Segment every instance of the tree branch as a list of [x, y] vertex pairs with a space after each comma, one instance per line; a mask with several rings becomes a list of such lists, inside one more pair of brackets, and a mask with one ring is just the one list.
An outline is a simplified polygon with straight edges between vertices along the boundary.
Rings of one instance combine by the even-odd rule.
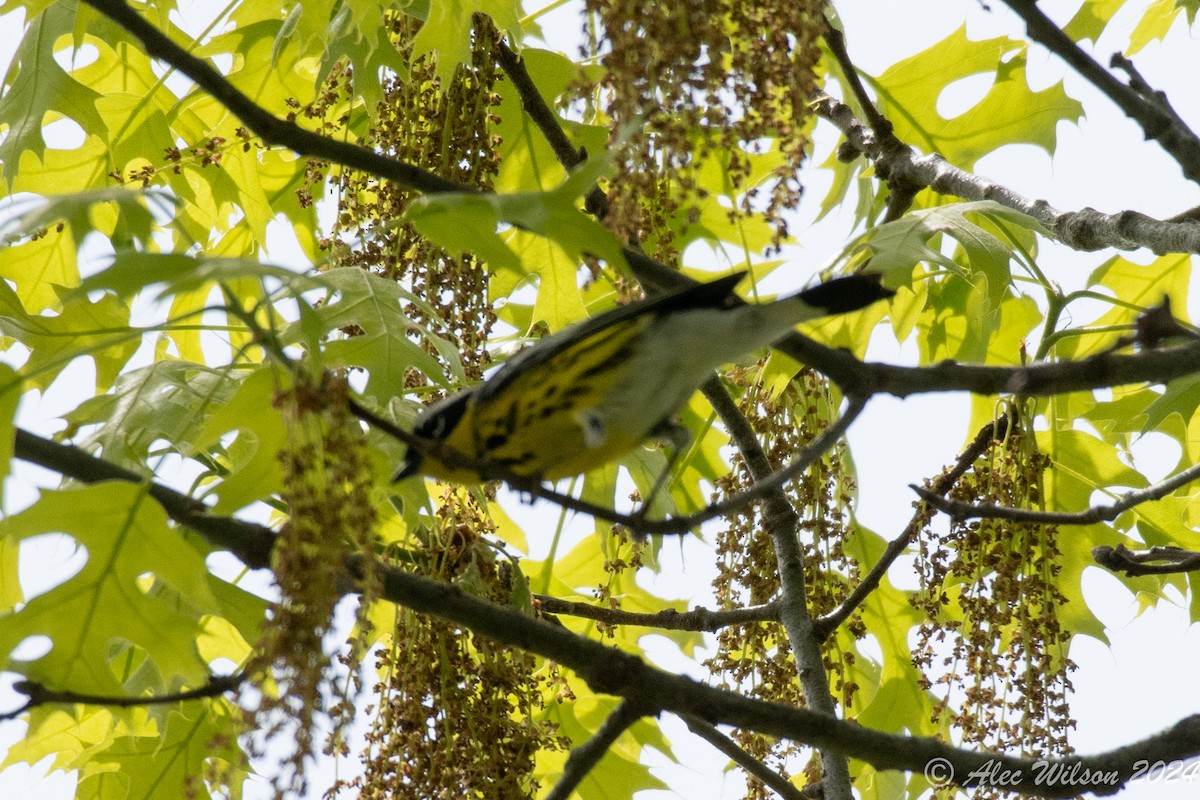
[[[1008, 789], [1038, 796], [1071, 797], [1083, 792], [1111, 793], [1119, 790], [1133, 773], [1137, 759], [1170, 761], [1200, 755], [1200, 714], [1187, 717], [1161, 733], [1131, 745], [1086, 758], [1074, 757], [1043, 762], [1067, 770], [1087, 770], [1099, 776], [1063, 786], [1039, 780], [1034, 760], [959, 749], [933, 739], [894, 735], [840, 721], [824, 713], [752, 699], [656, 669], [640, 658], [573, 633], [560, 626], [530, 618], [514, 608], [497, 606], [466, 593], [461, 588], [381, 565], [382, 598], [415, 611], [461, 625], [494, 640], [555, 661], [575, 671], [597, 692], [621, 696], [647, 716], [664, 711], [789, 739], [865, 761], [878, 769], [921, 770], [934, 759], [946, 759], [963, 782], [972, 771], [993, 768], [1009, 770], [1019, 776]], [[153, 495], [175, 521], [239, 556], [257, 554], [263, 538], [275, 535], [261, 526], [232, 518], [220, 519], [223, 526], [213, 539], [210, 526], [189, 509], [191, 498], [158, 486]], [[142, 483], [144, 478], [79, 451], [69, 461], [74, 472], [87, 473], [95, 480], [111, 479]], [[363, 556], [353, 555], [344, 559], [349, 577], [363, 575]], [[28, 460], [21, 446], [17, 457]]]
[[1162, 482], [1126, 494], [1112, 504], [1094, 506], [1079, 512], [1044, 511], [986, 504], [975, 504], [941, 497], [922, 487], [909, 485], [923, 500], [958, 521], [976, 518], [991, 518], [1022, 522], [1063, 525], [1082, 525], [1111, 521], [1126, 511], [1140, 504], [1160, 499], [1179, 488], [1200, 478], [1200, 464], [1196, 464]]
[[596, 606], [591, 604], [571, 601], [545, 595], [534, 595], [535, 602], [543, 611], [589, 619], [613, 625], [630, 625], [668, 630], [714, 632], [730, 626], [763, 622], [778, 622], [778, 601], [750, 607], [714, 611], [700, 606], [685, 612], [668, 609], [655, 613], [641, 613]]
[[[896, 153], [896, 157], [902, 158], [913, 151], [895, 136], [893, 125], [876, 107], [860, 78], [847, 49], [843, 32], [827, 21], [824, 38], [829, 49], [840, 67], [845, 80], [867, 119], [871, 132], [872, 151], [880, 153]], [[876, 172], [886, 180], [889, 190], [886, 213], [882, 222], [893, 221], [900, 218], [911, 206], [923, 184], [915, 184], [908, 180], [906, 174], [901, 172], [890, 172], [882, 168]], [[860, 153], [867, 151], [859, 149]]]
[[220, 102], [268, 144], [282, 145], [301, 155], [325, 159], [388, 179], [406, 188], [428, 193], [465, 192], [474, 191], [418, 167], [380, 154], [369, 148], [344, 142], [338, 142], [271, 114], [235, 87], [208, 62], [195, 56], [174, 42], [140, 15], [125, 0], [81, 0], [115, 22], [139, 40], [148, 54], [173, 66]]
[[[503, 41], [499, 39], [496, 52], [498, 63], [514, 85], [523, 108], [550, 146], [560, 164], [569, 171], [586, 161], [586, 152], [581, 148], [575, 148], [563, 129], [559, 118], [545, 101], [525, 66], [523, 59]], [[599, 186], [595, 186], [585, 196], [585, 210], [602, 220], [608, 215], [609, 205], [607, 196]]]
[[681, 717], [692, 732], [709, 743], [750, 775], [756, 778], [785, 800], [809, 800], [802, 791], [781, 775], [768, 767], [760, 760], [752, 756], [716, 727], [701, 719], [691, 716]]
[[1119, 52], [1113, 54], [1110, 60], [1110, 67], [1124, 71], [1129, 77], [1129, 87], [1148, 103], [1158, 106], [1162, 111], [1166, 113], [1180, 126], [1186, 130], [1187, 125], [1181, 116], [1177, 113], [1164, 92], [1156, 90], [1144, 79], [1132, 61]]
[[1138, 123], [1147, 138], [1157, 141], [1170, 156], [1175, 159], [1188, 179], [1200, 184], [1200, 142], [1192, 131], [1167, 107], [1144, 96], [1135, 89], [1123, 84], [1085, 52], [1038, 8], [1034, 0], [1003, 0], [1006, 4], [1025, 21], [1027, 33], [1031, 39], [1038, 42], [1060, 57], [1104, 94], [1128, 116]]
[[999, 183], [956, 167], [937, 154], [921, 156], [908, 146], [885, 149], [874, 134], [859, 120], [848, 105], [828, 96], [822, 96], [813, 101], [818, 115], [835, 125], [852, 145], [875, 164], [879, 173], [888, 177], [889, 185], [896, 180], [908, 186], [928, 187], [940, 193], [975, 201], [988, 200], [1025, 214], [1040, 223], [1051, 235], [1071, 248], [1082, 251], [1092, 251], [1109, 248], [1132, 251], [1144, 246], [1157, 254], [1184, 252], [1200, 254], [1200, 222], [1190, 218], [1159, 220], [1131, 210], [1107, 214], [1088, 208], [1072, 212], [1060, 211], [1044, 200], [1032, 200]]
[[1101, 545], [1093, 548], [1092, 555], [1097, 563], [1114, 572], [1123, 572], [1129, 577], [1182, 573], [1200, 570], [1200, 552], [1190, 551], [1182, 548], [1166, 546], [1156, 546], [1144, 551], [1132, 551], [1119, 544], [1115, 547]]
[[[1053, 383], [1062, 382], [1064, 392], [1130, 383], [1162, 382], [1200, 370], [1200, 346], [1126, 356], [1105, 354], [1078, 362], [1017, 368], [960, 366], [948, 361], [932, 367], [907, 368], [863, 363], [846, 351], [825, 346], [793, 332], [776, 344], [776, 349], [818, 370], [839, 385], [845, 395], [867, 397], [878, 392], [904, 396], [923, 392], [964, 390], [984, 394], [1017, 392], [1042, 395], [1058, 392]], [[192, 56], [146, 22], [120, 0], [82, 0], [125, 26], [144, 43], [147, 52], [171, 64], [229, 106], [255, 133], [303, 155], [319, 157], [393, 181], [403, 186], [431, 193], [472, 191], [413, 166], [384, 157], [367, 148], [328, 139], [272, 116], [239, 92], [207, 63]], [[652, 291], [666, 291], [694, 284], [694, 280], [629, 246], [621, 251], [641, 283]], [[1164, 249], [1149, 243], [1136, 243], [1161, 252], [1200, 252], [1200, 224], [1189, 222], [1171, 223], [1172, 228], [1189, 232], [1178, 245]], [[818, 103], [818, 112], [832, 102], [845, 110], [831, 115], [834, 120], [854, 117], [849, 108], [830, 100]], [[1048, 225], [1061, 239], [1071, 243], [1063, 231]], [[1134, 220], [1131, 211], [1117, 218]], [[936, 180], [929, 184], [942, 191]]]
[[250, 568], [266, 568], [270, 566], [270, 554], [277, 536], [270, 528], [232, 518], [211, 515], [203, 503], [150, 480], [139, 474], [94, 457], [75, 447], [56, 443], [18, 428], [15, 435], [14, 454], [17, 458], [39, 465], [88, 484], [109, 480], [146, 484], [148, 493], [162, 506], [171, 519], [200, 534], [218, 549], [230, 550]]
[[[772, 486], [763, 496], [763, 524], [772, 541], [780, 580], [779, 619], [784, 628], [796, 662], [796, 671], [807, 707], [832, 719], [837, 719], [837, 709], [831, 693], [819, 642], [808, 610], [804, 555], [797, 535], [799, 517], [780, 486]], [[714, 377], [701, 388], [722, 420], [745, 461], [756, 486], [764, 484], [771, 471], [771, 466], [752, 428], [725, 388]], [[848, 762], [842, 753], [819, 747], [826, 794], [833, 800], [850, 800], [852, 793]], [[810, 463], [833, 446], [862, 409], [863, 401], [851, 399], [847, 412], [810, 442], [792, 464], [805, 460]]]
[[818, 362], [817, 368], [835, 380], [847, 395], [865, 397], [880, 393], [902, 397], [931, 392], [964, 391], [984, 395], [1015, 394], [1045, 396], [1142, 383], [1166, 383], [1179, 377], [1200, 372], [1200, 341], [1178, 346], [1123, 355], [1105, 352], [1081, 360], [1052, 363], [1040, 362], [1025, 366], [997, 366], [965, 365], [946, 360], [926, 367], [904, 367], [860, 361], [844, 351], [821, 352], [829, 349], [815, 343], [804, 343], [805, 351], [812, 344], [821, 349], [807, 363]]
[[[706, 517], [742, 507], [760, 497], [764, 502], [764, 520], [774, 542], [782, 579], [782, 590], [779, 604], [780, 616], [797, 658], [797, 671], [810, 707], [832, 715], [836, 714], [818, 644], [811, 634], [811, 619], [808, 614], [804, 580], [803, 559], [795, 537], [798, 519], [780, 487], [806, 469], [836, 442], [862, 410], [866, 399], [852, 398], [845, 414], [813, 441], [785, 468], [774, 474], [748, 422], [715, 376], [707, 381], [702, 390], [717, 410], [746, 461], [755, 480], [750, 488], [701, 512]], [[500, 61], [521, 95], [523, 105], [551, 144], [563, 165], [569, 168], [579, 156], [570, 148], [557, 117], [552, 114], [516, 56], [502, 44]], [[851, 788], [848, 764], [844, 756], [823, 750], [821, 754], [829, 796], [834, 800], [851, 800]], [[589, 196], [589, 202], [597, 208], [607, 209], [607, 198], [597, 187]]]
[[247, 679], [247, 674], [241, 672], [226, 676], [213, 676], [207, 683], [195, 689], [168, 694], [148, 696], [106, 696], [63, 690], [52, 690], [35, 681], [23, 680], [15, 682], [12, 687], [14, 691], [26, 695], [29, 699], [20, 707], [0, 715], [0, 722], [15, 719], [31, 708], [51, 704], [80, 704], [113, 707], [138, 707], [150, 705], [167, 704], [191, 700], [217, 697], [236, 688]]
[[[1200, 714], [1184, 718], [1169, 729], [1134, 744], [1091, 756], [1045, 760], [1017, 758], [1009, 755], [962, 750], [931, 738], [894, 735], [838, 720], [824, 713], [752, 699], [656, 669], [636, 656], [578, 636], [561, 627], [532, 619], [512, 608], [494, 606], [453, 586], [391, 569], [384, 574], [384, 597], [414, 610], [454, 622], [507, 645], [518, 647], [571, 668], [597, 692], [623, 696], [649, 715], [661, 711], [697, 717], [713, 724], [729, 725], [789, 739], [865, 761], [880, 770], [898, 769], [918, 771], [941, 758], [953, 768], [955, 784], [975, 785], [988, 770], [1007, 770], [1013, 779], [1007, 790], [1045, 797], [1072, 797], [1088, 792], [1110, 794], [1120, 790], [1135, 770], [1137, 760], [1182, 760], [1200, 754]], [[1079, 778], [1066, 785], [1044, 780], [1045, 769], [1040, 764]]]
[[626, 698], [588, 741], [574, 749], [569, 755], [559, 780], [544, 800], [567, 800], [586, 776], [604, 756], [620, 735], [646, 714], [635, 704]]

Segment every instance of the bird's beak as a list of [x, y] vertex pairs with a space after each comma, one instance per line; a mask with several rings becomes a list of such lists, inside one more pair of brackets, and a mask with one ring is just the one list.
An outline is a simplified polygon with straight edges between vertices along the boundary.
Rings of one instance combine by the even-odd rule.
[[410, 448], [399, 468], [392, 478], [393, 483], [398, 482], [419, 473], [422, 459], [421, 454], [414, 449]]

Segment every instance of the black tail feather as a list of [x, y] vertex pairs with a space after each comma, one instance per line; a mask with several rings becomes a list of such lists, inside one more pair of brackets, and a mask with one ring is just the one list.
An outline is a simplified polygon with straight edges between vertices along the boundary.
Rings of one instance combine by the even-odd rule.
[[895, 291], [881, 286], [879, 275], [862, 273], [833, 279], [798, 293], [798, 297], [809, 305], [821, 309], [828, 315], [847, 313], [863, 308], [883, 299], [889, 298], [895, 295]]

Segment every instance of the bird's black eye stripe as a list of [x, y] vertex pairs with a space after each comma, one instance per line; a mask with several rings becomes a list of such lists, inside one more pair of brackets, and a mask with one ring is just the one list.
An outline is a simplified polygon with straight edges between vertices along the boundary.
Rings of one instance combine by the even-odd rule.
[[419, 418], [413, 429], [414, 434], [429, 439], [440, 439], [447, 435], [461, 420], [466, 410], [471, 393], [464, 391], [443, 400], [427, 409], [426, 415]]

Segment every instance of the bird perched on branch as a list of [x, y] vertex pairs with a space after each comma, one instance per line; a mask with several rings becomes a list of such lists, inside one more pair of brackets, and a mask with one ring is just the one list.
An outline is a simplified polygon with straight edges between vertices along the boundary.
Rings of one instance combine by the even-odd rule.
[[818, 317], [855, 311], [894, 294], [874, 276], [859, 274], [834, 279], [769, 303], [745, 303], [732, 292], [745, 274], [739, 273], [619, 307], [540, 340], [506, 362], [488, 380], [431, 404], [419, 415], [412, 433], [431, 442], [427, 448], [411, 447], [395, 477], [396, 481], [418, 473], [463, 484], [504, 477], [553, 480], [582, 473], [607, 463], [652, 437], [672, 439], [673, 419], [694, 392], [716, 368], [782, 338], [798, 324]]

